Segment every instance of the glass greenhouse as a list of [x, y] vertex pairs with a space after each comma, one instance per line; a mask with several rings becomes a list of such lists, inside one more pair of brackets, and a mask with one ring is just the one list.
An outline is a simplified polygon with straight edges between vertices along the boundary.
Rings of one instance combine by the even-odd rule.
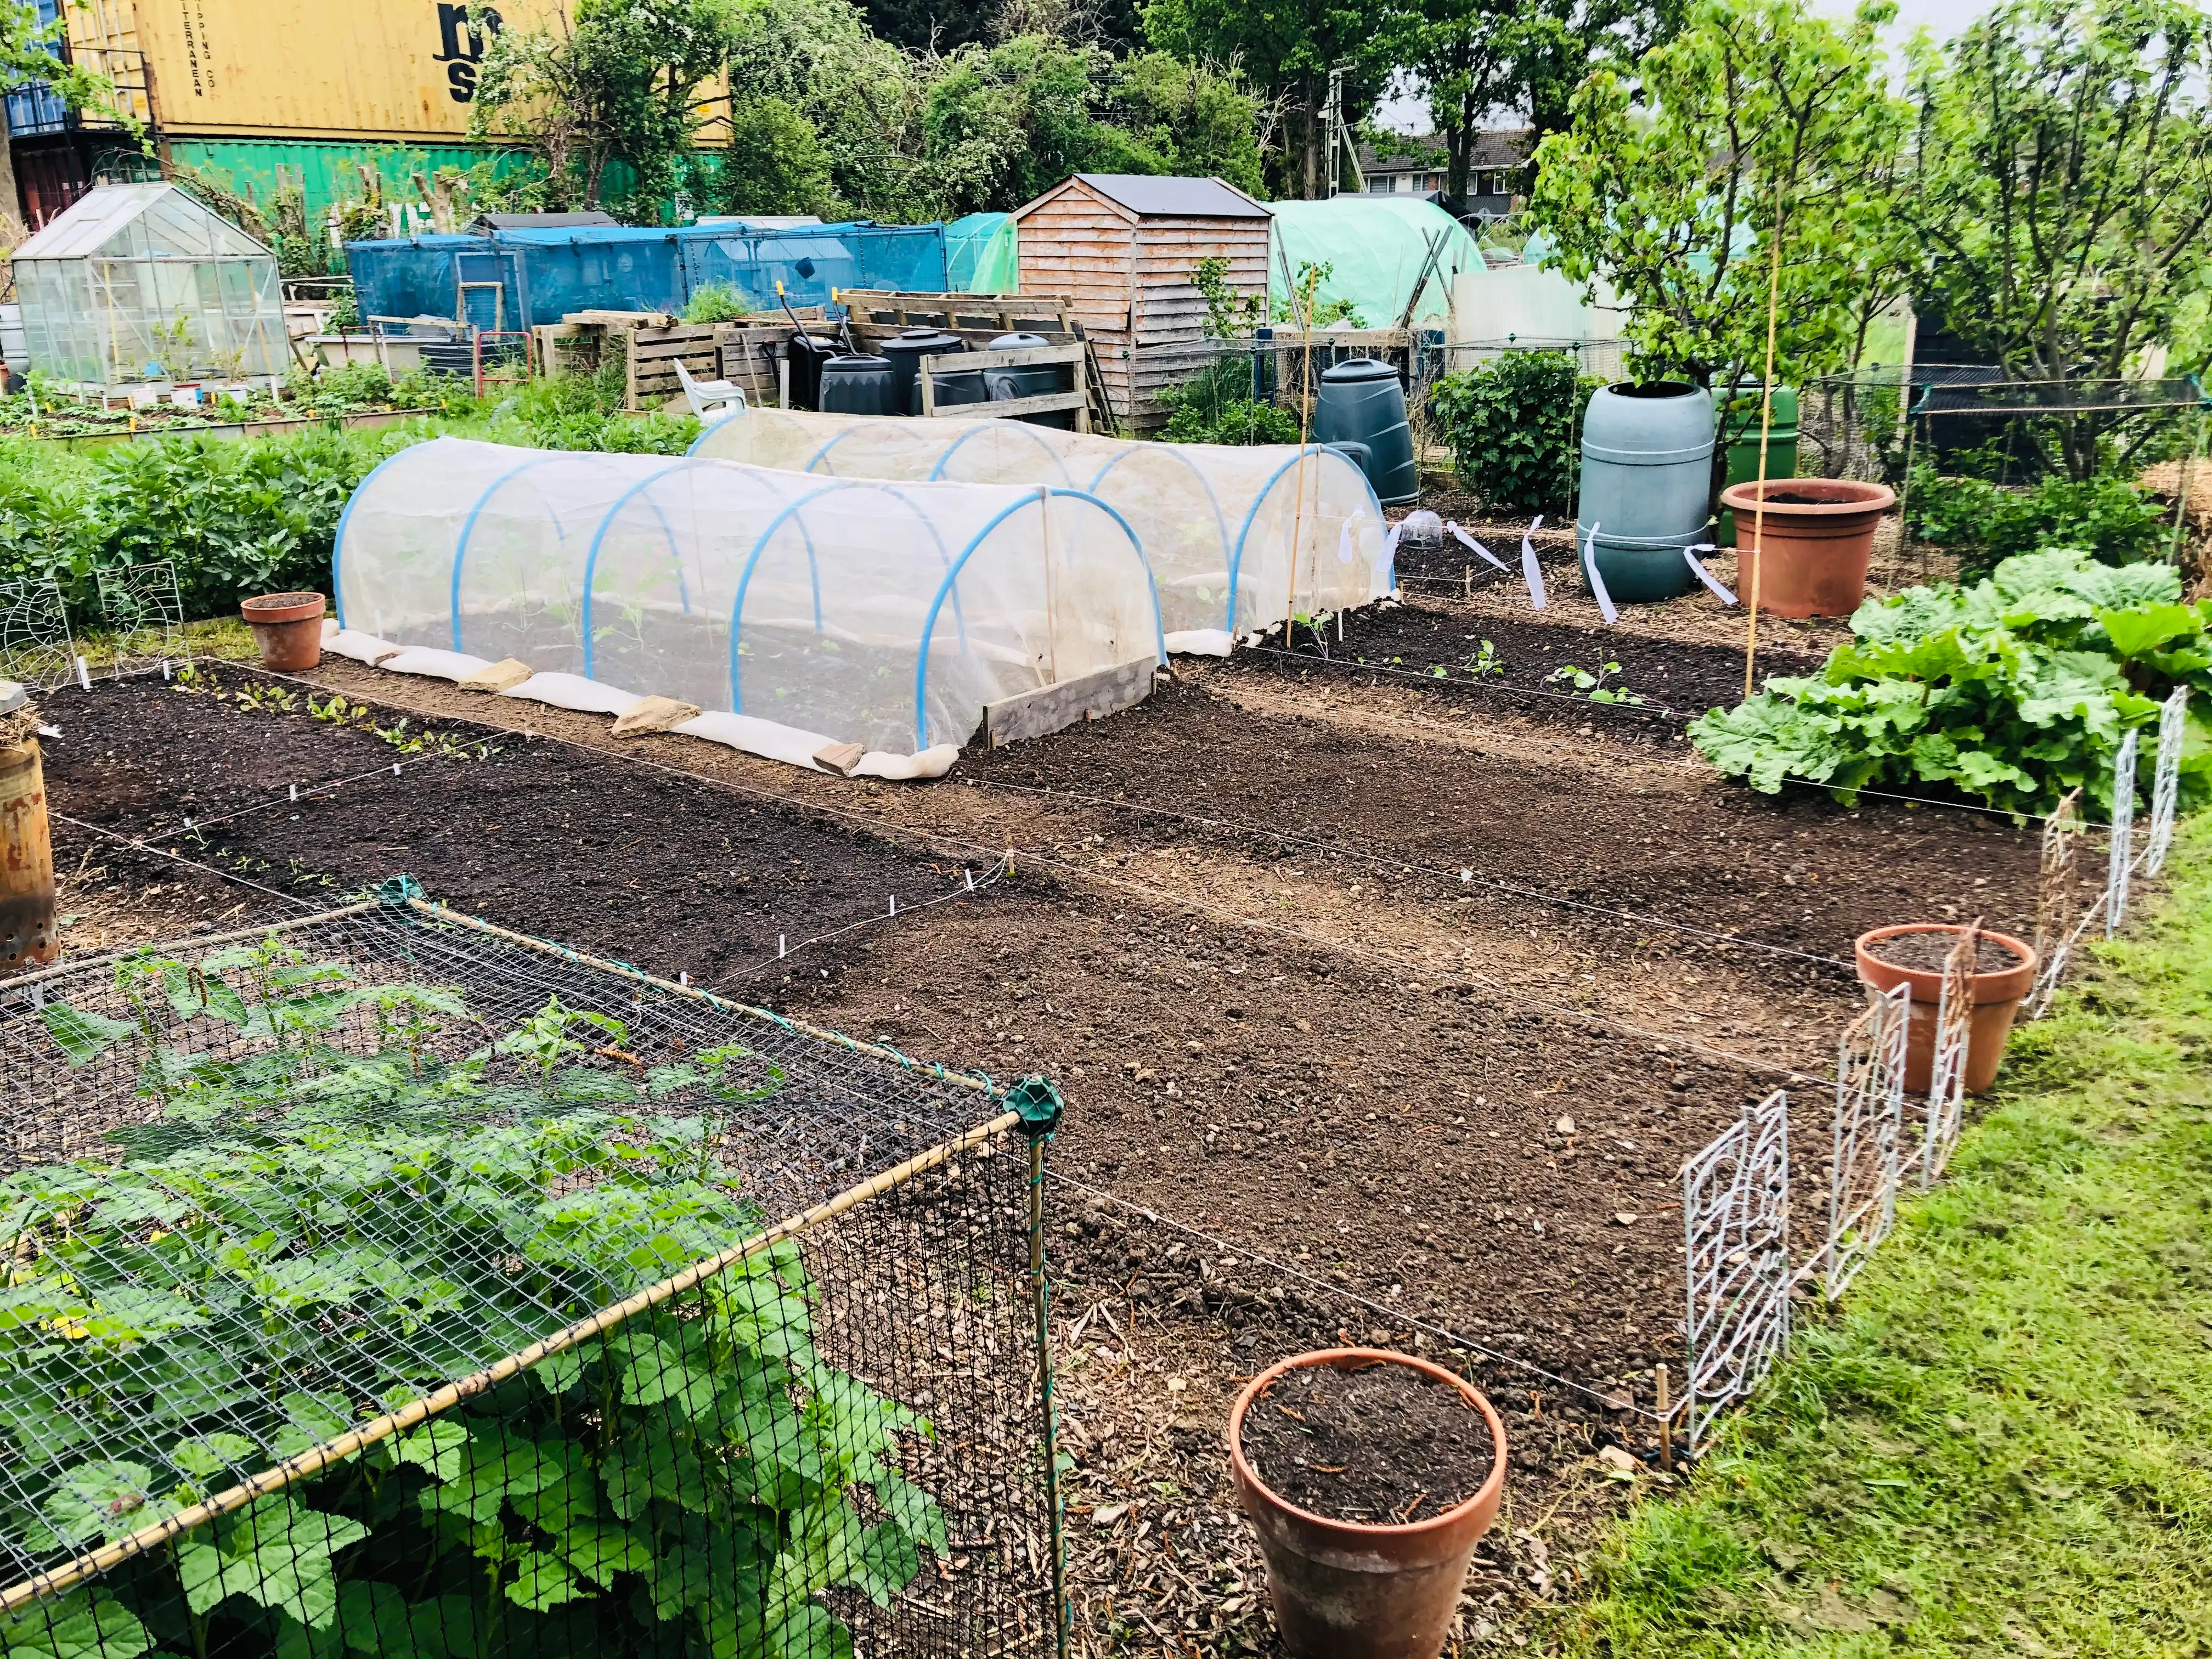
[[1000, 419], [906, 419], [753, 409], [712, 424], [693, 447], [693, 454], [838, 477], [924, 481], [953, 480], [1079, 489], [1113, 507], [1135, 529], [1158, 582], [1169, 651], [1226, 653], [1235, 635], [1264, 629], [1293, 616], [1356, 607], [1391, 593], [1395, 578], [1384, 515], [1361, 469], [1341, 453], [1314, 446], [1224, 447], [1127, 441]]
[[228, 382], [283, 374], [289, 357], [276, 262], [270, 252], [173, 185], [153, 183], [97, 186], [16, 250], [12, 259], [32, 367], [65, 382], [100, 391], [144, 381], [211, 379]]
[[404, 449], [365, 478], [344, 512], [334, 553], [333, 582], [342, 627], [383, 641], [501, 660], [774, 723], [806, 735], [902, 757], [969, 739], [989, 704], [1108, 671], [1164, 660], [1158, 598], [1139, 540], [1122, 516], [1091, 494], [1064, 488], [825, 479], [701, 458], [537, 451], [453, 438]]

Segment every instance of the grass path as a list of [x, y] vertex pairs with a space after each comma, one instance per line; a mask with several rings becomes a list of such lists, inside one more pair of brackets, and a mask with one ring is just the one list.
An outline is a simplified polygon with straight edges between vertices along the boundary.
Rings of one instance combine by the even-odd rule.
[[1935, 1194], [1901, 1203], [1899, 1227], [1828, 1321], [1803, 1321], [1791, 1353], [1680, 1495], [1639, 1505], [1599, 1559], [1588, 1597], [1562, 1615], [1556, 1638], [1565, 1654], [1619, 1659], [1682, 1656], [2123, 1656], [2147, 1659], [2212, 1655], [2212, 813], [2178, 838], [2163, 897], [2141, 913], [2130, 935], [2084, 963], [2053, 1017], [2016, 1032], [2002, 1083]]

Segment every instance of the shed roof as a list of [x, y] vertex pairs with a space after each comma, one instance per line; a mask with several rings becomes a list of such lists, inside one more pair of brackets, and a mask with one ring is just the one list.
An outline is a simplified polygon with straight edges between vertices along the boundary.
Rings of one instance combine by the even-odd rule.
[[549, 229], [616, 226], [620, 222], [611, 215], [599, 210], [562, 213], [504, 213], [487, 212], [480, 215], [471, 228], [483, 233], [529, 228]]
[[1269, 219], [1272, 210], [1218, 179], [1132, 174], [1079, 173], [1013, 212], [1017, 220], [1078, 182], [1139, 217], [1186, 217]]

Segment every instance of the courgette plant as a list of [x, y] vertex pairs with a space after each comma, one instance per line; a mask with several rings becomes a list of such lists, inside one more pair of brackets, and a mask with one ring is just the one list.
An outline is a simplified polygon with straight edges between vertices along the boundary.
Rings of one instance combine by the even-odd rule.
[[[123, 1536], [605, 1307], [759, 1230], [720, 1134], [729, 1113], [775, 1095], [784, 1073], [744, 1046], [710, 1048], [647, 1066], [622, 1020], [551, 1000], [504, 1032], [439, 986], [368, 982], [345, 963], [313, 961], [274, 939], [194, 961], [141, 953], [114, 970], [120, 1018], [52, 1002], [42, 1018], [71, 1066], [136, 1064], [148, 1121], [112, 1132], [122, 1158], [30, 1169], [0, 1181], [0, 1234], [11, 1261], [0, 1311], [0, 1555], [22, 1571]], [[826, 1362], [816, 1350], [806, 1267], [787, 1241], [416, 1426], [0, 1623], [8, 1659], [119, 1659], [240, 1651], [284, 1659], [489, 1659], [493, 1653], [842, 1656], [853, 1644], [824, 1591], [887, 1607], [948, 1544], [940, 1507], [901, 1472], [901, 1444], [933, 1437], [928, 1422]]]

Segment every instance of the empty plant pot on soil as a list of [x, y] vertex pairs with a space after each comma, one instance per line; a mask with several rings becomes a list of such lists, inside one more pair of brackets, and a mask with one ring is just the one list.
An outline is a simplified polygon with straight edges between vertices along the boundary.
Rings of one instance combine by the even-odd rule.
[[287, 592], [255, 597], [243, 602], [240, 614], [254, 635], [264, 666], [275, 671], [300, 672], [317, 667], [321, 655], [321, 626], [325, 610], [325, 596], [313, 592]]
[[[1966, 929], [1957, 924], [1916, 923], [1878, 928], [1859, 936], [1855, 949], [1860, 979], [1879, 992], [1888, 992], [1901, 983], [1911, 988], [1905, 1086], [1909, 1092], [1925, 1092], [1931, 1085], [1944, 960]], [[2018, 1007], [2033, 987], [2038, 966], [2037, 951], [2021, 939], [1984, 929], [1980, 932], [1964, 1084], [1966, 1093], [1981, 1094], [1992, 1085]]]
[[1850, 615], [1863, 602], [1875, 531], [1882, 514], [1896, 503], [1895, 493], [1886, 485], [1841, 479], [1786, 478], [1730, 485], [1721, 492], [1721, 502], [1735, 514], [1739, 554], [1738, 592], [1747, 600], [1754, 592], [1760, 610], [1787, 617]]
[[1484, 1395], [1449, 1371], [1420, 1358], [1378, 1350], [1334, 1349], [1301, 1354], [1262, 1371], [1236, 1401], [1227, 1428], [1234, 1485], [1265, 1556], [1272, 1598], [1285, 1650], [1301, 1659], [1436, 1659], [1448, 1633], [1475, 1545], [1494, 1522], [1507, 1460], [1503, 1425]]

